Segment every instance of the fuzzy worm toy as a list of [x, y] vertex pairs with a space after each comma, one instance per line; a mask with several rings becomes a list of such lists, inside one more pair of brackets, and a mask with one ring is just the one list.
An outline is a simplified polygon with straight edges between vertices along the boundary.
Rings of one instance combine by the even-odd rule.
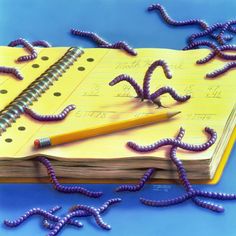
[[[199, 64], [204, 64], [208, 62], [217, 56], [217, 55], [216, 51], [213, 51], [209, 53], [205, 58], [197, 60], [196, 63]], [[222, 52], [223, 51], [236, 51], [236, 45], [224, 45], [220, 47], [218, 47], [218, 50]]]
[[145, 184], [150, 178], [153, 173], [155, 172], [155, 168], [149, 168], [144, 174], [140, 180], [138, 184], [134, 185], [121, 185], [118, 187], [117, 187], [115, 191], [117, 192], [121, 192], [125, 191], [134, 192], [141, 190]]
[[214, 71], [205, 75], [207, 76], [205, 77], [210, 78], [214, 78], [219, 76], [234, 68], [236, 68], [236, 62], [230, 62], [226, 64], [223, 68], [217, 69]]
[[[222, 51], [227, 50], [236, 51], [236, 49], [235, 45], [227, 45], [220, 47], [219, 47], [215, 44], [211, 42], [207, 41], [196, 41], [198, 42], [194, 42], [188, 46], [182, 49], [185, 50], [193, 49], [199, 46], [206, 46], [212, 49], [213, 49], [214, 53], [219, 57], [226, 60], [236, 60], [236, 55], [229, 55], [222, 52]], [[204, 60], [206, 59], [202, 59], [201, 61]], [[209, 56], [210, 55], [206, 56], [209, 57]]]
[[172, 199], [164, 200], [151, 200], [143, 198], [140, 198], [140, 201], [144, 204], [149, 206], [162, 207], [178, 204], [190, 199], [197, 205], [204, 208], [217, 212], [223, 212], [224, 210], [223, 206], [218, 205], [208, 202], [200, 200], [198, 197], [210, 198], [214, 199], [225, 200], [232, 200], [236, 199], [236, 194], [230, 194], [211, 192], [204, 191], [198, 190], [194, 190], [192, 186], [187, 177], [186, 171], [182, 163], [182, 161], [177, 158], [176, 155], [177, 148], [180, 148], [191, 151], [202, 151], [207, 149], [216, 142], [217, 134], [213, 129], [206, 127], [205, 130], [210, 136], [210, 137], [206, 143], [199, 145], [195, 145], [187, 144], [181, 141], [183, 137], [185, 132], [183, 128], [180, 129], [179, 133], [175, 139], [164, 139], [157, 142], [151, 145], [145, 146], [140, 146], [132, 142], [128, 142], [128, 146], [135, 151], [140, 152], [144, 152], [148, 151], [155, 150], [160, 147], [167, 145], [171, 145], [170, 154], [170, 158], [177, 168], [178, 175], [181, 182], [186, 191], [186, 194]]
[[[197, 25], [201, 27], [201, 28], [205, 30], [209, 28], [208, 24], [204, 21], [199, 19], [193, 19], [182, 21], [177, 21], [172, 19], [168, 14], [162, 5], [158, 4], [152, 4], [152, 5], [148, 7], [148, 11], [152, 11], [156, 10], [159, 11], [162, 17], [167, 24], [175, 26], [182, 26], [193, 25]], [[219, 35], [211, 33], [210, 36], [215, 39], [218, 40], [219, 43], [223, 43], [225, 39], [226, 40], [228, 41], [232, 39], [234, 37], [231, 35], [223, 36], [223, 34]], [[230, 27], [227, 28], [229, 31], [235, 33], [235, 28], [234, 28], [230, 26]], [[223, 28], [223, 23], [222, 26]]]
[[64, 217], [59, 220], [55, 225], [53, 229], [48, 235], [49, 236], [55, 236], [63, 227], [65, 225], [69, 222], [68, 221], [75, 217], [80, 217], [81, 215], [81, 210], [87, 212], [91, 215], [94, 216], [96, 222], [100, 227], [104, 229], [109, 230], [111, 229], [111, 226], [105, 223], [100, 215], [99, 211], [96, 208], [85, 205], [77, 205], [77, 208], [78, 210], [70, 212]]
[[33, 41], [32, 44], [33, 46], [40, 47], [46, 47], [44, 48], [52, 47], [52, 45], [46, 41], [44, 40], [36, 40], [38, 41]]
[[[204, 64], [210, 61], [217, 56], [226, 60], [235, 60], [236, 58], [236, 56], [234, 55], [228, 55], [222, 52], [225, 51], [236, 51], [236, 45], [224, 45], [220, 47], [218, 47], [214, 44], [210, 42], [206, 41], [199, 41], [193, 43], [183, 50], [195, 48], [199, 46], [207, 46], [212, 48], [214, 50], [208, 54], [205, 58], [200, 59], [195, 62], [198, 64]], [[219, 76], [236, 67], [236, 62], [229, 62], [222, 68], [216, 70], [210, 73], [206, 74], [206, 78], [215, 78]]]
[[[53, 230], [55, 225], [49, 222], [49, 219], [45, 218], [44, 218], [43, 222], [43, 226], [48, 229]], [[67, 224], [72, 225], [77, 227], [81, 227], [81, 223], [79, 221], [75, 220], [68, 220]], [[57, 206], [54, 207], [47, 212], [51, 214], [52, 214], [61, 209], [63, 207]], [[59, 220], [59, 219], [58, 217], [58, 221], [55, 222], [58, 222]]]
[[140, 87], [134, 79], [127, 75], [123, 74], [120, 75], [113, 79], [108, 85], [113, 86], [118, 83], [122, 81], [125, 81], [129, 83], [134, 89], [136, 93], [138, 98], [141, 98], [141, 100], [147, 99], [147, 100], [157, 104], [158, 106], [162, 106], [159, 100], [158, 99], [159, 96], [166, 93], [170, 94], [175, 100], [179, 102], [183, 102], [189, 99], [190, 97], [189, 95], [183, 96], [178, 95], [177, 93], [174, 89], [167, 86], [159, 89], [155, 92], [151, 94], [150, 93], [150, 85], [151, 77], [153, 73], [158, 66], [162, 67], [166, 77], [169, 79], [173, 76], [172, 75], [167, 64], [164, 60], [157, 60], [152, 63], [149, 67], [144, 77], [143, 84], [143, 88]]
[[77, 217], [81, 217], [94, 216], [96, 223], [102, 228], [107, 230], [111, 229], [111, 226], [103, 222], [103, 221], [100, 215], [102, 213], [111, 205], [112, 205], [121, 201], [121, 199], [119, 198], [114, 198], [116, 199], [111, 199], [104, 203], [100, 208], [96, 209], [96, 208], [85, 205], [76, 205], [71, 208], [70, 209], [68, 214], [63, 218], [56, 224], [51, 232], [48, 236], [53, 236], [57, 234], [63, 227], [63, 226], [69, 222], [73, 222], [75, 221], [71, 218]]
[[[117, 203], [121, 202], [121, 199], [119, 198], [113, 198], [115, 199], [111, 199], [105, 202], [101, 207], [97, 208], [97, 210], [99, 213], [100, 214], [106, 211], [109, 207], [110, 206]], [[83, 210], [80, 210], [80, 205], [76, 205], [72, 207], [69, 210], [70, 214], [72, 212], [78, 211], [77, 212], [76, 216], [79, 217], [87, 217], [93, 215], [87, 211]], [[44, 219], [43, 223], [44, 227], [45, 227], [52, 230], [54, 229], [55, 225], [51, 223], [46, 219]], [[71, 219], [67, 221], [67, 225], [68, 224], [72, 225], [77, 226], [78, 222], [77, 220]], [[55, 207], [48, 212], [51, 213], [52, 213], [60, 209], [61, 208], [57, 206]]]
[[[59, 217], [52, 214], [61, 209], [61, 207], [60, 206], [56, 206], [51, 209], [52, 210], [46, 211], [44, 210], [39, 208], [35, 208], [31, 209], [28, 211], [23, 215], [16, 220], [11, 221], [9, 220], [4, 220], [4, 224], [9, 227], [13, 228], [18, 226], [28, 219], [29, 218], [34, 215], [39, 215], [44, 217], [43, 224], [44, 227], [51, 230], [51, 232], [47, 235], [49, 236], [53, 236], [59, 233], [59, 232], [63, 227], [64, 225], [69, 224], [77, 227], [81, 227], [84, 225], [77, 220], [71, 219], [75, 217], [94, 216], [95, 220], [99, 226], [103, 228], [108, 230], [111, 229], [110, 225], [106, 224], [102, 219], [100, 215], [101, 213], [105, 212], [108, 208], [110, 206], [117, 203], [121, 202], [121, 198], [115, 198], [107, 201], [100, 207], [97, 210], [96, 208], [85, 205], [76, 205], [71, 208], [69, 212], [63, 217]], [[54, 224], [48, 222], [53, 220]]]
[[208, 127], [206, 127], [205, 130], [205, 132], [209, 134], [210, 136], [209, 140], [206, 142], [202, 144], [189, 144], [181, 141], [174, 138], [168, 138], [162, 139], [150, 145], [142, 146], [137, 144], [133, 142], [129, 142], [127, 143], [128, 147], [138, 152], [148, 152], [156, 150], [161, 147], [166, 146], [176, 146], [184, 150], [199, 152], [199, 151], [203, 151], [209, 148], [216, 140], [217, 136], [216, 132], [212, 129]]
[[17, 79], [22, 80], [23, 80], [23, 77], [20, 73], [16, 68], [1, 66], [0, 67], [0, 73], [9, 74], [10, 74], [14, 75]]
[[219, 23], [217, 23], [207, 28], [203, 31], [199, 33], [192, 34], [188, 39], [188, 44], [190, 44], [194, 42], [194, 40], [196, 40], [198, 38], [211, 35], [215, 30], [221, 29], [221, 33], [217, 36], [218, 40], [221, 40], [219, 41], [223, 42], [223, 33], [226, 31], [224, 30], [225, 24]]
[[29, 108], [25, 107], [24, 110], [25, 114], [29, 115], [32, 118], [39, 121], [57, 121], [65, 119], [69, 112], [70, 112], [76, 108], [76, 106], [74, 105], [69, 105], [62, 110], [59, 114], [53, 115], [40, 115], [35, 112]]
[[18, 38], [20, 39], [15, 40], [11, 42], [10, 42], [8, 46], [13, 47], [20, 45], [24, 45], [22, 46], [24, 47], [29, 51], [30, 55], [27, 55], [19, 57], [16, 61], [19, 62], [23, 62], [32, 60], [36, 58], [37, 58], [38, 54], [36, 50], [34, 48], [32, 44], [31, 44], [26, 40], [22, 38]]
[[123, 41], [119, 41], [116, 43], [112, 44], [106, 41], [99, 36], [95, 33], [86, 31], [82, 31], [74, 29], [71, 29], [71, 32], [73, 35], [85, 37], [90, 39], [96, 43], [99, 47], [105, 48], [122, 49], [132, 56], [136, 56], [137, 54], [138, 53], [125, 42]]
[[[61, 218], [50, 213], [42, 209], [38, 208], [33, 208], [28, 211], [23, 215], [16, 220], [12, 221], [8, 220], [4, 220], [4, 224], [9, 227], [16, 227], [23, 223], [26, 220], [30, 217], [34, 215], [38, 215], [42, 216], [47, 219], [51, 221], [58, 222], [62, 219]], [[81, 227], [84, 225], [78, 221], [76, 226]], [[55, 212], [55, 209], [54, 210]]]
[[[115, 199], [111, 199], [105, 202], [101, 207], [97, 208], [97, 210], [99, 213], [100, 214], [106, 211], [109, 207], [110, 206], [115, 204], [121, 202], [121, 198], [113, 198]], [[69, 213], [70, 212], [76, 211], [80, 209], [80, 205], [75, 205], [73, 206], [69, 209]], [[87, 213], [89, 212], [83, 211], [81, 209], [81, 216], [89, 216], [92, 214]]]
[[222, 45], [226, 44], [225, 43], [225, 41], [223, 37], [223, 36], [226, 30], [228, 30], [228, 29], [235, 33], [236, 31], [235, 31], [236, 29], [234, 28], [232, 28], [232, 24], [233, 26], [236, 22], [236, 20], [233, 20], [226, 22], [222, 28], [218, 36], [218, 42]]
[[43, 157], [38, 157], [37, 160], [41, 163], [47, 168], [48, 174], [49, 175], [55, 189], [60, 192], [67, 193], [79, 193], [85, 195], [89, 197], [96, 198], [98, 198], [104, 193], [100, 192], [93, 192], [86, 189], [78, 186], [68, 187], [61, 185], [58, 181], [52, 166], [49, 160]]

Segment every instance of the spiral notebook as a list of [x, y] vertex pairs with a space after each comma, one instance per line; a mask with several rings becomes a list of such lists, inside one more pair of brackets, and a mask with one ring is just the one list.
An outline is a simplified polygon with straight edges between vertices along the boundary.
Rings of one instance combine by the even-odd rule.
[[[217, 60], [202, 66], [194, 64], [196, 60], [205, 56], [209, 51], [205, 49], [188, 51], [181, 51], [165, 49], [137, 49], [138, 57], [129, 56], [121, 50], [107, 49], [51, 48], [38, 48], [39, 57], [31, 62], [21, 63], [14, 63], [18, 57], [26, 54], [25, 50], [20, 48], [0, 47], [0, 64], [6, 66], [17, 67], [25, 78], [20, 82], [10, 75], [0, 74], [0, 110], [0, 177], [4, 182], [16, 178], [21, 181], [34, 180], [38, 177], [47, 177], [47, 172], [34, 158], [40, 155], [50, 158], [58, 176], [72, 180], [85, 179], [106, 180], [139, 178], [148, 167], [157, 167], [154, 179], [177, 179], [176, 169], [168, 158], [169, 147], [164, 147], [156, 151], [145, 154], [139, 154], [127, 148], [126, 143], [131, 140], [143, 145], [154, 143], [158, 139], [175, 137], [180, 127], [185, 128], [186, 132], [183, 142], [201, 144], [207, 140], [207, 136], [204, 132], [205, 125], [217, 130], [218, 138], [215, 144], [206, 151], [197, 153], [178, 150], [177, 155], [184, 163], [190, 179], [195, 180], [204, 180], [209, 183], [215, 183], [219, 179], [235, 140], [235, 80], [236, 71], [232, 71], [217, 79], [213, 80], [205, 79], [205, 74], [222, 66], [225, 62]], [[162, 59], [167, 62], [173, 75], [171, 80], [166, 79], [160, 67], [155, 71], [151, 83], [152, 92], [162, 86], [172, 86], [180, 95], [191, 94], [191, 99], [183, 103], [177, 103], [167, 95], [160, 96], [162, 104], [170, 111], [182, 111], [181, 115], [170, 120], [156, 124], [124, 131], [45, 149], [35, 150], [33, 146], [33, 141], [38, 138], [64, 133], [92, 126], [152, 114], [158, 111], [156, 105], [141, 101], [135, 98], [135, 93], [130, 85], [124, 82], [112, 87], [108, 85], [111, 80], [121, 74], [128, 74], [141, 84], [145, 73], [150, 64], [157, 59]], [[41, 122], [33, 120], [23, 112], [23, 107], [28, 106], [38, 113], [43, 114], [56, 114], [69, 104], [75, 104], [76, 108], [63, 121], [51, 122]]]

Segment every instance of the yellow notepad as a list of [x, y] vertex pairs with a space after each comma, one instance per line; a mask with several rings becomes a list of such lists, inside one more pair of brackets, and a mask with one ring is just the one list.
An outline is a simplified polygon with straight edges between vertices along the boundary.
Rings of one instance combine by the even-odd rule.
[[[160, 174], [156, 173], [156, 178], [177, 177], [173, 174], [169, 174], [168, 170], [173, 168], [168, 159], [168, 146], [151, 153], [145, 154], [145, 162], [143, 155], [126, 148], [127, 141], [134, 141], [142, 145], [149, 144], [166, 137], [173, 138], [181, 126], [186, 129], [184, 142], [201, 144], [207, 140], [207, 136], [203, 131], [206, 125], [217, 130], [218, 136], [217, 143], [204, 152], [195, 153], [178, 150], [178, 156], [185, 164], [192, 179], [206, 179], [206, 175], [212, 179], [221, 160], [229, 140], [232, 135], [235, 124], [235, 85], [234, 77], [236, 72], [232, 71], [217, 79], [205, 79], [205, 74], [222, 66], [224, 62], [217, 60], [204, 65], [196, 65], [194, 61], [207, 55], [209, 51], [204, 49], [188, 51], [181, 51], [162, 49], [137, 49], [138, 57], [130, 56], [119, 50], [107, 49], [84, 49], [82, 54], [73, 60], [72, 64], [47, 90], [45, 86], [45, 92], [29, 107], [38, 113], [45, 114], [56, 114], [69, 104], [76, 104], [76, 110], [72, 111], [65, 120], [58, 122], [43, 123], [34, 120], [22, 113], [16, 122], [8, 121], [12, 124], [2, 133], [0, 141], [0, 165], [9, 161], [14, 161], [28, 160], [40, 154], [59, 160], [64, 163], [79, 163], [83, 166], [91, 167], [92, 178], [102, 171], [98, 168], [109, 165], [98, 178], [111, 177], [113, 171], [114, 177], [123, 178], [121, 169], [127, 172], [133, 168], [138, 170], [152, 166], [160, 168]], [[33, 141], [38, 138], [72, 131], [100, 124], [110, 123], [114, 121], [123, 120], [157, 112], [157, 106], [136, 99], [134, 90], [128, 83], [123, 82], [111, 87], [107, 84], [119, 74], [127, 74], [132, 77], [141, 85], [148, 66], [154, 61], [162, 58], [167, 62], [173, 75], [171, 80], [166, 79], [160, 67], [155, 71], [151, 83], [151, 91], [167, 85], [176, 89], [180, 95], [191, 94], [191, 99], [183, 103], [177, 103], [168, 95], [161, 96], [161, 103], [169, 108], [159, 108], [182, 111], [180, 116], [162, 123], [102, 136], [46, 149], [33, 150]], [[18, 67], [24, 77], [24, 81], [18, 81], [10, 76], [1, 74], [0, 94], [2, 114], [7, 111], [10, 103], [25, 89], [30, 87], [33, 81], [54, 64], [68, 52], [68, 48], [54, 48], [38, 49], [39, 55], [37, 59], [31, 62], [17, 64], [13, 61], [18, 57], [25, 54], [25, 50], [18, 48], [0, 47], [0, 65]], [[70, 173], [70, 177], [80, 177], [79, 173]], [[86, 169], [81, 176], [86, 176]], [[202, 169], [209, 165], [209, 169]], [[29, 173], [28, 177], [35, 177]], [[0, 176], [4, 177], [5, 172]], [[78, 54], [80, 49], [76, 49]], [[137, 177], [137, 172], [133, 175]]]

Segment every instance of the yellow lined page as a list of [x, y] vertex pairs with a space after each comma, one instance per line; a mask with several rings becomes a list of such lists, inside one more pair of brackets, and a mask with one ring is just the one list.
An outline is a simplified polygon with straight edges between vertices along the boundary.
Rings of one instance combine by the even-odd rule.
[[[206, 125], [216, 130], [220, 139], [227, 120], [234, 106], [234, 77], [236, 72], [232, 70], [220, 78], [213, 80], [204, 79], [205, 74], [222, 66], [224, 62], [216, 60], [205, 65], [196, 65], [194, 61], [208, 54], [208, 50], [181, 51], [162, 49], [137, 49], [138, 57], [132, 57], [119, 50], [105, 49], [85, 49], [85, 52], [70, 70], [46, 92], [32, 108], [42, 114], [56, 114], [69, 104], [75, 104], [77, 108], [62, 122], [46, 123], [36, 122], [23, 115], [7, 132], [3, 133], [0, 143], [0, 156], [5, 157], [22, 157], [34, 155], [39, 153], [58, 158], [68, 159], [89, 158], [108, 158], [142, 156], [143, 154], [136, 153], [126, 147], [126, 143], [131, 140], [143, 145], [152, 143], [162, 138], [174, 137], [181, 126], [187, 130], [183, 142], [200, 144], [207, 140], [207, 136], [203, 131]], [[148, 66], [154, 61], [159, 59], [165, 60], [169, 65], [173, 75], [171, 80], [166, 79], [161, 68], [157, 69], [152, 76], [151, 87], [151, 93], [162, 86], [172, 86], [181, 95], [189, 94], [193, 96], [189, 101], [182, 103], [177, 103], [168, 95], [161, 95], [161, 102], [169, 108], [163, 108], [182, 112], [179, 116], [165, 122], [99, 137], [47, 149], [36, 151], [32, 149], [34, 139], [71, 131], [100, 124], [116, 121], [158, 112], [156, 105], [136, 99], [134, 90], [126, 81], [111, 87], [107, 84], [115, 77], [121, 74], [127, 74], [132, 77], [141, 85]], [[190, 154], [186, 152], [181, 153], [181, 159], [207, 159], [211, 158], [216, 145], [204, 152]], [[166, 157], [166, 148], [145, 155], [162, 157]], [[23, 124], [28, 132], [22, 132], [20, 136], [16, 138], [17, 128]], [[13, 143], [8, 143], [3, 141], [9, 137], [14, 137]], [[62, 96], [56, 97], [52, 95], [56, 92], [60, 92]], [[94, 58], [93, 62], [87, 59]]]
[[[21, 56], [29, 54], [25, 49], [19, 48], [5, 47], [1, 46], [0, 49], [1, 54], [0, 57], [0, 65], [2, 66], [13, 67], [18, 69], [24, 78], [23, 80], [19, 80], [13, 76], [8, 74], [0, 73], [0, 96], [1, 101], [0, 106], [0, 111], [6, 106], [24, 89], [42, 73], [51, 65], [55, 63], [69, 48], [47, 48], [46, 51], [50, 53], [50, 57], [46, 56], [45, 49], [41, 48], [37, 48], [38, 55], [37, 59], [27, 62], [16, 63], [16, 59]], [[6, 93], [1, 93], [4, 89]]]

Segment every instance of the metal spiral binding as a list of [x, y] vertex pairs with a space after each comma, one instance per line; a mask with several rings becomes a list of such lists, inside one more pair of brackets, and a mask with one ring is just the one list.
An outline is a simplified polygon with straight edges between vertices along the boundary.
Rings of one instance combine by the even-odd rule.
[[51, 66], [34, 81], [25, 89], [8, 105], [0, 112], [0, 135], [9, 127], [10, 127], [13, 122], [18, 118], [19, 118], [22, 113], [24, 113], [24, 108], [30, 105], [40, 97], [42, 93], [43, 93], [52, 85], [54, 81], [61, 77], [64, 72], [83, 54], [83, 50], [79, 48], [72, 47], [67, 51], [63, 57], [59, 59], [56, 63]]

